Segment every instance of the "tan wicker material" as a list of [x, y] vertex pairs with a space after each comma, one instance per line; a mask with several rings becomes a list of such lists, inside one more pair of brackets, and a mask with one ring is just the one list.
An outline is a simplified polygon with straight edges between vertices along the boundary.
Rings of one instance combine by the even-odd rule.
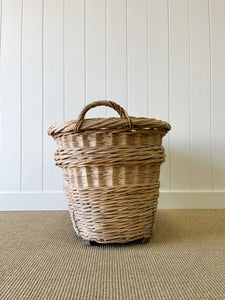
[[[57, 150], [55, 154], [56, 165], [62, 168], [64, 183], [64, 190], [68, 200], [68, 206], [75, 231], [84, 240], [102, 243], [124, 243], [141, 239], [146, 240], [151, 236], [155, 219], [159, 194], [159, 180], [160, 166], [165, 160], [164, 148], [162, 146], [162, 138], [171, 128], [169, 123], [153, 119], [129, 117], [125, 110], [114, 102], [101, 100], [91, 103], [84, 108], [76, 121], [61, 122], [50, 127], [48, 134], [53, 136], [57, 142]], [[120, 118], [101, 118], [84, 120], [84, 116], [89, 109], [102, 104], [113, 108], [119, 113]]]

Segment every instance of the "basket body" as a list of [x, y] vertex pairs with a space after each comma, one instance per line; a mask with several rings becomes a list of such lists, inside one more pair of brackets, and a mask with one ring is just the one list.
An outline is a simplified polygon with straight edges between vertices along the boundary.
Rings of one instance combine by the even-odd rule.
[[163, 133], [156, 130], [143, 129], [134, 131], [105, 131], [101, 130], [97, 131], [89, 131], [81, 133], [73, 133], [56, 137], [58, 149], [55, 156], [56, 164], [62, 167], [64, 182], [64, 190], [68, 200], [68, 206], [73, 226], [77, 234], [84, 240], [95, 241], [99, 243], [124, 243], [150, 237], [153, 230], [156, 214], [159, 191], [159, 182], [160, 166], [165, 158], [162, 142]]
[[[159, 182], [160, 166], [165, 159], [164, 149], [162, 145], [162, 138], [171, 128], [170, 124], [160, 120], [145, 118], [137, 118], [129, 116], [125, 110], [115, 102], [102, 100], [87, 104], [79, 114], [78, 119], [55, 124], [50, 127], [48, 132], [57, 142], [57, 150], [55, 154], [56, 165], [62, 168], [64, 183], [64, 190], [68, 200], [68, 206], [73, 226], [77, 234], [85, 241], [103, 243], [124, 243], [137, 240], [148, 241], [153, 231], [159, 193]], [[103, 105], [111, 107], [119, 114], [120, 118], [100, 118], [83, 120], [88, 109]]]

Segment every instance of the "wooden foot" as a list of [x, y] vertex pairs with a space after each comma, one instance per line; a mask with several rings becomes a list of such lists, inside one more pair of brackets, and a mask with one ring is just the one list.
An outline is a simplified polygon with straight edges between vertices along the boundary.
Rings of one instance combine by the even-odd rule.
[[145, 237], [141, 239], [141, 243], [144, 244], [149, 242], [150, 241], [150, 237]]
[[82, 239], [81, 242], [83, 245], [90, 246], [91, 244], [92, 243], [88, 240], [86, 240]]

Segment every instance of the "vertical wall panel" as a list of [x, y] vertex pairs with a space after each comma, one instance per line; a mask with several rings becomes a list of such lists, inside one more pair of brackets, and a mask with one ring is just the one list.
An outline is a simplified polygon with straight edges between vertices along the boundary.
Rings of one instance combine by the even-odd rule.
[[[0, 0], [0, 89], [1, 89], [2, 88], [1, 73], [1, 63], [2, 55], [1, 57], [2, 41], [2, 0]], [[1, 110], [3, 103], [2, 95], [1, 90], [0, 91], [0, 127], [2, 126], [2, 121], [1, 123], [2, 117]], [[1, 136], [2, 132], [0, 128], [0, 151], [1, 153], [1, 140], [2, 142]]]
[[63, 112], [64, 108], [63, 97], [63, 0], [45, 0], [44, 4], [44, 24], [43, 33], [44, 37], [43, 46], [43, 101], [43, 172], [43, 187], [44, 191], [61, 190], [62, 188], [62, 179], [61, 170], [54, 165], [53, 155], [56, 149], [56, 144], [52, 138], [47, 135], [47, 131], [50, 125], [63, 120]]
[[84, 64], [84, 28], [85, 4], [83, 0], [68, 0], [65, 1], [64, 42], [65, 40], [64, 48], [65, 60], [64, 58], [65, 84], [65, 119], [68, 120], [72, 119], [76, 119], [79, 113], [83, 107], [85, 103], [85, 81]]
[[2, 0], [0, 0], [0, 63], [1, 61], [1, 41], [2, 27]]
[[[115, 101], [126, 109], [127, 102], [126, 79], [126, 14], [126, 0], [107, 0], [107, 60], [107, 98], [111, 100]], [[117, 116], [119, 115], [109, 108], [108, 112], [108, 116]]]
[[170, 160], [171, 190], [190, 190], [191, 186], [191, 170], [190, 147], [190, 113], [189, 100], [190, 94], [189, 77], [190, 75], [189, 70], [190, 66], [189, 53], [189, 21], [188, 17], [189, 13], [188, 8], [188, 0], [170, 0], [169, 17], [169, 39], [170, 37], [169, 46], [169, 74], [170, 78], [169, 81], [170, 119], [173, 130], [170, 141], [171, 151]]
[[1, 140], [0, 171], [0, 191], [20, 191], [20, 157], [21, 153], [20, 148], [21, 126], [21, 24], [22, 13], [21, 15], [22, 5], [21, 0], [2, 0], [2, 19], [1, 52], [1, 100]]
[[212, 55], [211, 59], [212, 63], [212, 90], [211, 94], [212, 98], [212, 106], [213, 146], [213, 187], [215, 191], [224, 190], [225, 188], [225, 136], [224, 132], [225, 128], [225, 119], [224, 115], [225, 109], [225, 1], [219, 0], [210, 1], [210, 6], [211, 10], [210, 14], [211, 18], [211, 47]]
[[42, 1], [36, 0], [23, 0], [23, 13], [22, 48], [22, 179], [22, 191], [42, 191]]
[[[148, 85], [149, 89], [149, 111], [148, 116], [154, 118], [163, 120], [168, 121], [168, 49], [168, 11], [167, 0], [149, 0], [149, 25], [148, 29], [149, 37], [149, 50], [148, 54], [149, 60], [149, 72], [148, 70], [149, 75], [148, 79], [149, 81]], [[163, 143], [167, 156], [166, 162], [162, 165], [160, 178], [161, 182], [161, 190], [169, 190], [169, 143], [168, 139], [169, 137], [168, 135], [164, 138]]]
[[209, 21], [208, 2], [204, 0], [190, 0], [190, 58], [190, 93], [191, 130], [191, 135], [192, 137], [191, 142], [192, 164], [192, 190], [211, 190], [212, 185], [211, 168], [211, 132], [210, 101], [210, 60]]
[[127, 0], [127, 31], [128, 53], [128, 111], [130, 115], [143, 116], [147, 116], [148, 108], [148, 76], [147, 71], [148, 67], [148, 63], [147, 38], [148, 40], [147, 31], [147, 0]]
[[[106, 97], [106, 82], [105, 78], [106, 72], [106, 63], [105, 48], [106, 44], [105, 35], [106, 26], [105, 19], [105, 0], [86, 0], [86, 39], [85, 43], [86, 49], [85, 53], [86, 57], [86, 102], [88, 103], [93, 101], [105, 99]], [[102, 107], [98, 107], [91, 111], [86, 115], [89, 117], [106, 117], [106, 109]]]

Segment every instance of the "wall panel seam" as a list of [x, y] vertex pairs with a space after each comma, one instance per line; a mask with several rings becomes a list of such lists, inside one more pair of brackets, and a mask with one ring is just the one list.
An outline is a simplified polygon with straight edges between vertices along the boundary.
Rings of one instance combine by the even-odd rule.
[[[107, 0], [105, 0], [105, 99], [108, 100], [108, 64], [107, 66], [108, 62], [108, 18], [107, 14], [108, 6]], [[108, 117], [108, 107], [106, 110], [106, 117]]]
[[129, 114], [128, 108], [129, 110], [128, 103], [128, 99], [129, 95], [128, 90], [128, 0], [126, 0], [126, 106], [125, 110], [126, 109], [128, 113]]
[[21, 15], [20, 34], [20, 74], [20, 193], [22, 190], [22, 174], [23, 170], [22, 165], [23, 160], [22, 159], [23, 139], [22, 132], [22, 120], [23, 114], [22, 110], [23, 108], [23, 73], [22, 69], [23, 57], [22, 58], [23, 52], [23, 0], [21, 0]]
[[42, 125], [42, 148], [41, 152], [42, 158], [42, 163], [41, 170], [42, 168], [41, 174], [42, 172], [41, 189], [42, 193], [44, 189], [44, 14], [45, 16], [44, 7], [44, 1], [46, 0], [42, 0], [42, 121], [41, 119]]
[[190, 162], [190, 189], [192, 192], [192, 173], [193, 169], [192, 162], [192, 117], [191, 112], [192, 104], [191, 93], [192, 89], [191, 80], [191, 59], [192, 55], [191, 50], [191, 29], [190, 10], [190, 0], [188, 0], [188, 32], [189, 54], [189, 93], [189, 144]]
[[[168, 36], [168, 121], [170, 124], [170, 0], [167, 0], [167, 14]], [[171, 155], [171, 145], [170, 132], [168, 135], [168, 157], [169, 181], [169, 192], [171, 189], [171, 159], [170, 161]]]
[[63, 96], [63, 121], [65, 121], [65, 108], [66, 104], [65, 93], [65, 0], [63, 0], [63, 13], [62, 11], [63, 17], [63, 23], [62, 27], [63, 26], [62, 30], [63, 38], [62, 52], [63, 68], [63, 75], [62, 73], [63, 79], [63, 88], [62, 86], [63, 92], [62, 90]]
[[87, 54], [87, 50], [86, 48], [87, 42], [87, 35], [86, 30], [87, 26], [86, 22], [87, 16], [87, 11], [86, 13], [87, 5], [86, 0], [84, 0], [84, 104], [86, 107], [87, 103], [87, 91], [86, 93], [87, 85], [87, 56], [86, 58]]
[[149, 88], [149, 66], [150, 68], [149, 63], [149, 0], [146, 0], [147, 8], [147, 28], [146, 32], [147, 36], [147, 117], [150, 117], [150, 100], [149, 93], [150, 95]]
[[211, 163], [210, 161], [211, 171], [211, 189], [213, 192], [214, 188], [214, 179], [213, 160], [213, 132], [212, 128], [213, 120], [213, 115], [212, 96], [212, 40], [211, 21], [211, 9], [210, 0], [208, 0], [208, 17], [209, 29], [208, 27], [209, 33], [209, 50], [210, 68], [210, 88], [209, 86], [210, 92], [209, 96], [210, 100], [210, 157]]

